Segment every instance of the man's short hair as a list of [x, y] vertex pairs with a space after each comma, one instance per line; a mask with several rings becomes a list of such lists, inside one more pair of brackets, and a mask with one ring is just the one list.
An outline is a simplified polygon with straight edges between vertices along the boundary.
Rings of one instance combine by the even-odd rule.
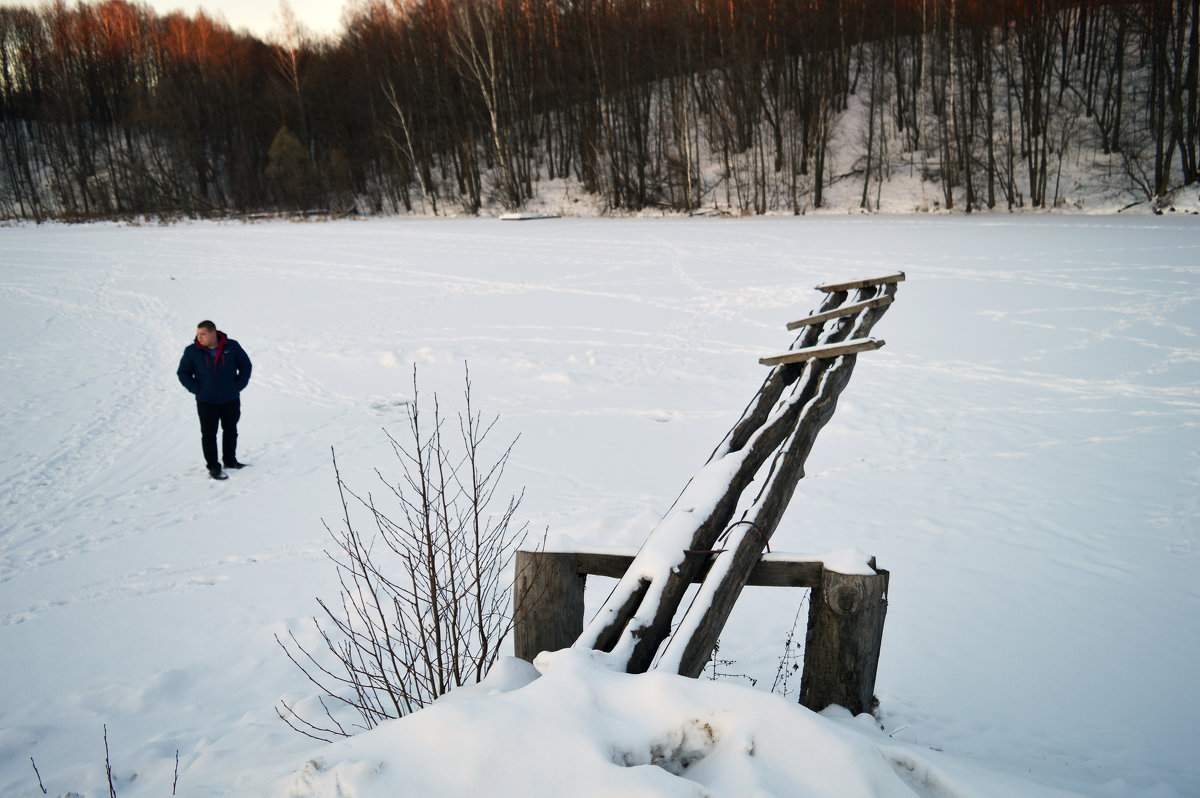
[[199, 322], [196, 329], [205, 329], [213, 333], [216, 329], [214, 322], [210, 320], [204, 320]]

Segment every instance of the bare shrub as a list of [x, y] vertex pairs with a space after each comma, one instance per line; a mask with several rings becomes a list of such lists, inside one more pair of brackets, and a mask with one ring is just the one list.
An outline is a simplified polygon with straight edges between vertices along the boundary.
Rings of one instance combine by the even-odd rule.
[[[277, 640], [289, 658], [321, 692], [319, 718], [304, 717], [282, 700], [276, 711], [291, 728], [316, 739], [344, 736], [417, 710], [457, 686], [478, 681], [487, 673], [512, 625], [510, 562], [526, 536], [526, 525], [513, 522], [524, 492], [506, 498], [500, 511], [492, 511], [498, 485], [516, 439], [507, 444], [493, 460], [482, 455], [497, 418], [486, 421], [472, 407], [469, 369], [465, 378], [465, 409], [457, 416], [457, 435], [443, 417], [434, 394], [432, 424], [427, 427], [419, 408], [415, 370], [413, 400], [408, 406], [408, 441], [403, 444], [387, 433], [400, 469], [398, 483], [375, 471], [386, 490], [378, 503], [372, 494], [359, 495], [344, 482], [333, 453], [333, 465], [342, 507], [342, 525], [335, 530], [325, 525], [336, 546], [328, 555], [337, 568], [341, 592], [335, 603], [317, 598], [323, 615], [312, 620], [325, 646], [310, 651], [290, 632], [290, 641]], [[348, 710], [359, 718], [350, 731], [337, 718]], [[370, 523], [362, 527], [352, 517], [364, 514]]]

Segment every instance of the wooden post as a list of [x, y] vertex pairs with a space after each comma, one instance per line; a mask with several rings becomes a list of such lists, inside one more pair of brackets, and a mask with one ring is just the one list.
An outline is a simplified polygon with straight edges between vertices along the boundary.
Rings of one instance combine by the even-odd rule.
[[821, 585], [812, 591], [801, 687], [800, 703], [813, 711], [820, 711], [833, 704], [844, 706], [855, 715], [872, 711], [884, 620], [886, 613], [889, 572], [877, 570], [874, 575], [851, 575], [822, 570]]
[[541, 651], [554, 651], [571, 646], [583, 631], [585, 575], [578, 571], [577, 554], [517, 551], [515, 560], [516, 576], [514, 587], [514, 656], [531, 662]]

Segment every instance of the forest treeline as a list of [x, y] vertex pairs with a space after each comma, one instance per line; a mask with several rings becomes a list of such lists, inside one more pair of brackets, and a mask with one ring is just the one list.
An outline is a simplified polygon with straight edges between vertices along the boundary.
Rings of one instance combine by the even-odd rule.
[[[279, 211], [474, 213], [486, 207], [522, 208], [545, 181], [566, 179], [615, 212], [660, 207], [686, 212], [711, 207], [741, 214], [820, 208], [830, 181], [851, 179], [868, 209], [900, 160], [936, 186], [947, 208], [1048, 207], [1060, 200], [1063, 161], [1088, 152], [1112, 179], [1150, 200], [1198, 179], [1200, 0], [443, 0], [360, 3], [347, 13], [345, 31], [331, 40], [308, 37], [287, 18], [277, 39], [268, 44], [202, 15], [158, 15], [141, 4], [112, 0], [101, 3], [0, 9], [0, 129], [3, 133], [0, 216], [37, 219], [161, 215], [224, 215]], [[829, 157], [833, 138], [850, 143], [854, 158], [834, 169]]]

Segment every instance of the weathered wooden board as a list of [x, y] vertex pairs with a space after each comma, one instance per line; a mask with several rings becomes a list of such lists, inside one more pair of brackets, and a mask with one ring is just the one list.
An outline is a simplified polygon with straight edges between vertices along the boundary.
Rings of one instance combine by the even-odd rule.
[[[819, 585], [822, 565], [819, 560], [798, 558], [793, 560], [782, 559], [777, 555], [770, 560], [760, 560], [750, 574], [746, 585], [755, 586], [812, 587]], [[634, 559], [634, 554], [576, 552], [575, 557], [579, 574], [619, 578], [625, 574]], [[704, 565], [694, 578], [695, 582], [703, 581], [708, 572], [708, 566]], [[714, 554], [707, 552], [691, 552], [688, 556], [710, 559]]]
[[868, 339], [855, 339], [841, 343], [817, 346], [790, 351], [786, 353], [759, 359], [762, 365], [772, 366], [804, 362], [813, 359], [833, 358], [881, 348], [886, 342], [881, 339], [866, 338]]
[[891, 295], [879, 297], [866, 301], [840, 307], [834, 310], [814, 314], [801, 320], [791, 322], [787, 324], [787, 330], [792, 331], [805, 327], [819, 324], [832, 319], [852, 316], [864, 310], [869, 310], [890, 304], [895, 300]]
[[828, 293], [832, 293], [875, 286], [885, 284], [901, 282], [905, 280], [905, 273], [901, 271], [878, 277], [835, 283], [828, 283], [817, 286], [816, 290]]

